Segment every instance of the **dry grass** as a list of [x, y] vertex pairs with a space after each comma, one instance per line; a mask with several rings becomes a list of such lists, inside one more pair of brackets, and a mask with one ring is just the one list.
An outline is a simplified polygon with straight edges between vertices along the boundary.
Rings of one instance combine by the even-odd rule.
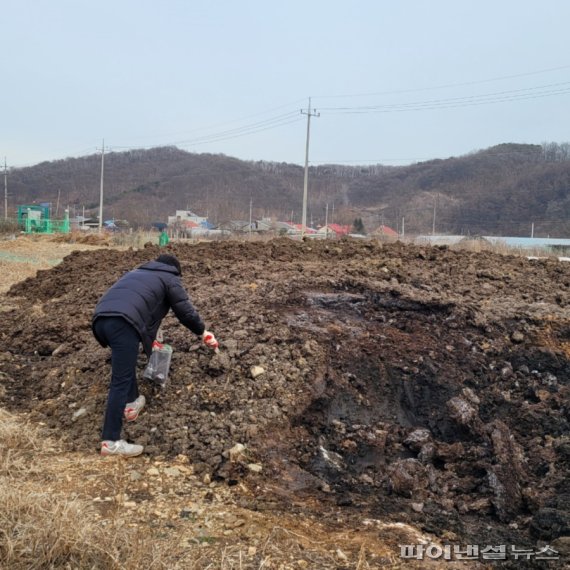
[[6, 261], [0, 258], [0, 275], [2, 275], [0, 282], [0, 294], [4, 293], [9, 289], [12, 284], [23, 280], [26, 278], [35, 274], [39, 268], [31, 266], [30, 263], [25, 263], [13, 261]]
[[23, 474], [27, 474], [36, 469], [35, 461], [32, 460], [38, 449], [38, 444], [45, 444], [40, 435], [38, 429], [33, 427], [28, 423], [18, 419], [4, 410], [0, 409], [0, 477], [18, 477]]
[[75, 494], [52, 490], [50, 482], [58, 475], [49, 463], [54, 457], [54, 451], [62, 448], [40, 429], [0, 409], [0, 567], [26, 570], [50, 568], [130, 569], [147, 568], [168, 569], [167, 557], [156, 547], [148, 530], [143, 528], [130, 529], [117, 518], [103, 520], [88, 501]]
[[30, 485], [17, 486], [3, 480], [0, 495], [0, 565], [6, 568], [21, 569], [66, 568], [167, 568], [158, 562], [160, 555], [152, 552], [152, 543], [139, 533], [135, 534], [122, 527], [103, 526], [95, 511], [81, 499], [41, 491]]

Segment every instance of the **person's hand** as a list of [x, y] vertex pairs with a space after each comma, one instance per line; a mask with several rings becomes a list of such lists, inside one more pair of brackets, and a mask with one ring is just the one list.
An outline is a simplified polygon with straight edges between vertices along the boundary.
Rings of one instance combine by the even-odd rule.
[[210, 332], [209, 331], [205, 330], [202, 336], [204, 344], [210, 348], [216, 350], [218, 349], [219, 345], [219, 344], [214, 335]]

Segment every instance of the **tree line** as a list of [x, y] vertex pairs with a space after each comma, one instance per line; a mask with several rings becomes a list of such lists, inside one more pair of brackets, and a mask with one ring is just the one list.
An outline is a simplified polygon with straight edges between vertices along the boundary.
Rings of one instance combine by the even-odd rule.
[[[364, 166], [324, 165], [310, 167], [308, 218], [315, 225], [323, 225], [328, 212], [328, 221], [352, 226], [356, 217], [369, 232], [383, 224], [415, 233], [429, 233], [434, 230], [449, 233], [501, 233], [515, 231], [535, 220], [548, 232], [568, 233], [570, 216], [570, 143], [545, 142], [541, 145], [504, 144], [457, 157], [434, 160], [403, 166], [368, 165]], [[187, 209], [208, 217], [215, 223], [235, 219], [249, 220], [250, 204], [255, 218], [270, 217], [284, 221], [300, 222], [304, 171], [300, 165], [262, 161], [244, 161], [221, 154], [195, 154], [172, 147], [107, 153], [105, 158], [104, 201], [104, 218], [128, 219], [135, 226], [164, 220], [176, 210]], [[93, 155], [41, 163], [31, 167], [10, 170], [9, 179], [12, 214], [19, 203], [56, 202], [93, 215], [98, 213], [101, 155]]]

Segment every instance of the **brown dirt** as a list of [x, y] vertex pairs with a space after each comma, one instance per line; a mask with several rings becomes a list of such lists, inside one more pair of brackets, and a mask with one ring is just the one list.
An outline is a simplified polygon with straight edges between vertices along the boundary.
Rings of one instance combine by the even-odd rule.
[[[137, 423], [126, 428], [127, 438], [144, 444], [150, 456], [188, 457], [195, 474], [253, 490], [240, 498], [241, 507], [250, 511], [271, 510], [315, 516], [325, 523], [342, 520], [347, 529], [362, 527], [363, 521], [406, 522], [449, 543], [535, 545], [570, 536], [570, 451], [568, 397], [570, 374], [570, 263], [435, 248], [348, 242], [295, 242], [286, 239], [263, 243], [218, 243], [169, 247], [182, 261], [185, 285], [208, 326], [221, 340], [221, 354], [213, 355], [171, 317], [164, 322], [165, 337], [174, 347], [172, 376], [165, 391], [141, 384], [150, 404]], [[66, 433], [71, 450], [97, 449], [109, 371], [109, 354], [92, 339], [89, 320], [98, 298], [122, 273], [156, 256], [160, 250], [153, 246], [137, 251], [102, 250], [72, 253], [61, 264], [13, 287], [1, 331], [2, 405]], [[230, 459], [229, 449], [239, 442], [247, 446], [245, 454]], [[266, 371], [253, 380], [251, 366], [262, 366]], [[251, 463], [263, 465], [261, 474], [248, 469]], [[73, 414], [82, 407], [87, 412], [74, 420]]]

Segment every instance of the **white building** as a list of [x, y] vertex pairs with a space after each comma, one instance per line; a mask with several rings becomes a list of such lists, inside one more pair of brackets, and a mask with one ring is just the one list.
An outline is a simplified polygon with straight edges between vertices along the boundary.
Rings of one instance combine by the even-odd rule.
[[178, 222], [182, 222], [183, 223], [187, 222], [191, 222], [199, 226], [205, 224], [207, 221], [207, 217], [202, 217], [197, 215], [191, 211], [185, 210], [176, 210], [175, 216], [168, 216], [168, 225], [172, 225]]

